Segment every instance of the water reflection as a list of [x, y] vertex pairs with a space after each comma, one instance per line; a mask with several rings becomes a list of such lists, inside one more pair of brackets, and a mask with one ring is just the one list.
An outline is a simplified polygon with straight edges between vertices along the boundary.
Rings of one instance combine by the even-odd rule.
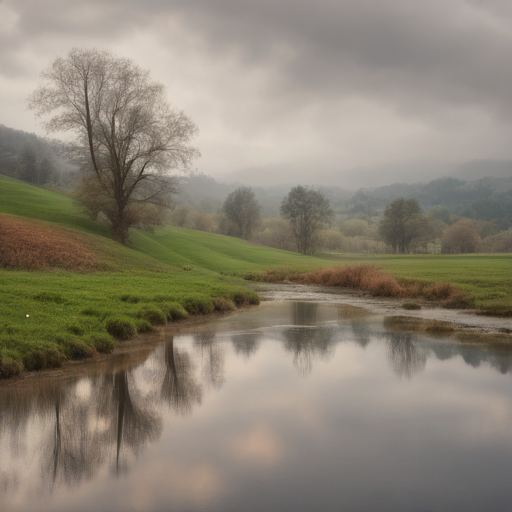
[[427, 358], [426, 352], [415, 343], [415, 337], [412, 333], [389, 332], [385, 334], [388, 345], [388, 360], [393, 371], [399, 378], [404, 377], [409, 380], [415, 375], [425, 370]]
[[115, 474], [128, 471], [129, 462], [137, 456], [145, 445], [158, 439], [161, 432], [162, 423], [156, 408], [150, 401], [146, 400], [139, 389], [135, 380], [133, 371], [121, 370], [102, 377], [99, 384], [94, 390], [97, 397], [95, 421], [101, 426], [102, 434], [105, 440], [103, 443], [110, 447], [115, 446]]
[[233, 346], [235, 354], [243, 357], [247, 360], [256, 354], [263, 339], [263, 333], [256, 331], [248, 331], [244, 332], [236, 332], [231, 335], [231, 342]]
[[318, 304], [312, 303], [302, 303], [293, 303], [292, 316], [293, 326], [283, 329], [282, 335], [284, 349], [293, 355], [293, 364], [299, 374], [305, 377], [311, 374], [313, 367], [313, 362], [316, 358], [327, 361], [332, 357], [336, 341], [334, 337], [336, 331], [334, 327], [322, 325], [314, 325], [318, 320]]
[[199, 352], [202, 364], [202, 380], [207, 389], [213, 389], [217, 390], [221, 388], [225, 381], [224, 362], [224, 350], [222, 346], [216, 342], [216, 335], [214, 331], [204, 331], [194, 335], [194, 345]]
[[[365, 407], [383, 419], [388, 412], [374, 401], [364, 404], [368, 396], [380, 400], [380, 389], [399, 394], [414, 387], [415, 376], [422, 372], [427, 380], [430, 361], [439, 361], [445, 368], [453, 361], [471, 368], [492, 368], [496, 375], [512, 373], [512, 347], [501, 343], [487, 344], [461, 343], [395, 330], [392, 323], [357, 310], [310, 303], [289, 303], [264, 307], [228, 318], [191, 335], [169, 337], [150, 354], [127, 360], [111, 361], [90, 375], [72, 377], [65, 380], [40, 378], [15, 389], [0, 390], [0, 509], [5, 510], [16, 500], [16, 510], [33, 510], [33, 496], [53, 494], [47, 509], [52, 509], [64, 489], [84, 488], [85, 482], [95, 482], [91, 489], [110, 475], [121, 482], [139, 467], [138, 459], [151, 445], [187, 447], [172, 454], [182, 457], [182, 466], [191, 475], [193, 460], [210, 461], [199, 468], [199, 474], [213, 478], [212, 467], [216, 468], [215, 482], [221, 487], [220, 477], [236, 482], [238, 470], [248, 472], [247, 467], [239, 465], [271, 460], [276, 466], [290, 464], [294, 467], [308, 467], [305, 462], [314, 459], [317, 466], [323, 458], [305, 449], [304, 460], [294, 458], [316, 435], [327, 436], [338, 461], [344, 457], [357, 467], [359, 459], [350, 459], [348, 452], [363, 424], [368, 436], [359, 449], [364, 456], [367, 439], [377, 438], [383, 432], [370, 432], [372, 421], [359, 419], [359, 414], [372, 417]], [[255, 390], [231, 391], [221, 408], [215, 409], [219, 432], [214, 427], [195, 439], [190, 431], [199, 408], [206, 407], [213, 395], [224, 396], [226, 383], [235, 378], [241, 382], [246, 373], [253, 375]], [[317, 386], [322, 395], [308, 404], [294, 394], [294, 386], [282, 379], [290, 359], [297, 373], [309, 380], [296, 379], [313, 397]], [[287, 421], [300, 428], [309, 423], [313, 428], [302, 433], [297, 445], [291, 446], [291, 434], [271, 414], [292, 404]], [[501, 398], [494, 407], [498, 418], [512, 417], [512, 406]], [[255, 410], [255, 423], [244, 424], [246, 418], [238, 412], [246, 409], [248, 402]], [[328, 483], [335, 472], [328, 466], [324, 475], [318, 468], [318, 478]], [[374, 485], [365, 473], [361, 471], [361, 479], [352, 488]], [[179, 418], [181, 422], [170, 437], [165, 437], [166, 426]], [[156, 464], [165, 472], [170, 460], [166, 455]], [[229, 445], [235, 448], [236, 459], [228, 459]], [[304, 481], [313, 486], [313, 477], [305, 471]], [[235, 495], [236, 484], [224, 484], [229, 491]], [[315, 372], [318, 360], [324, 362], [321, 372]], [[371, 382], [371, 392], [365, 396], [366, 382]], [[218, 446], [219, 454], [213, 461], [214, 446]], [[218, 433], [232, 432], [227, 439]], [[503, 427], [505, 437], [512, 426]], [[285, 359], [276, 348], [284, 348]], [[265, 374], [265, 380], [259, 381], [256, 376]], [[349, 413], [350, 404], [359, 404]], [[392, 421], [386, 418], [380, 428]], [[173, 475], [181, 471], [172, 466]], [[342, 435], [350, 435], [348, 439], [338, 439]], [[345, 380], [346, 386], [334, 385]]]
[[195, 375], [193, 364], [190, 356], [186, 351], [177, 349], [174, 344], [174, 338], [172, 335], [169, 340], [165, 345], [164, 359], [165, 367], [165, 372], [161, 383], [160, 396], [161, 400], [177, 413], [183, 415], [189, 415], [192, 411], [193, 405], [201, 403], [203, 393], [202, 388]]

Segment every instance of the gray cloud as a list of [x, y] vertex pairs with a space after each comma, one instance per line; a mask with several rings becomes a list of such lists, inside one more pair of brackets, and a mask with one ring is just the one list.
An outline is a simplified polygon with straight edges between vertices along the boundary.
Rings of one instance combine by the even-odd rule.
[[509, 64], [512, 51], [512, 8], [509, 0], [430, 0], [424, 3], [407, 0], [318, 0], [314, 2], [301, 0], [182, 0], [110, 1], [90, 0], [86, 3], [70, 0], [6, 0], [0, 3], [0, 13], [10, 11], [0, 30], [0, 79], [11, 81], [36, 75], [55, 55], [65, 53], [73, 46], [100, 46], [131, 57], [168, 85], [175, 98], [191, 112], [201, 128], [204, 172], [285, 161], [316, 160], [322, 165], [352, 168], [356, 165], [412, 158], [452, 159], [458, 161], [479, 157], [512, 157], [507, 145], [512, 121], [512, 68]]

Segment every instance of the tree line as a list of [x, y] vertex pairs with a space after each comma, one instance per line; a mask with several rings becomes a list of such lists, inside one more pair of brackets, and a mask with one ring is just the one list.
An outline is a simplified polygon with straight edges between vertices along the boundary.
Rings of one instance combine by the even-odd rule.
[[[507, 221], [510, 202], [495, 192], [497, 208], [493, 210], [482, 193], [487, 184], [468, 191], [463, 190], [460, 180], [449, 179], [438, 187], [436, 181], [428, 185], [441, 199], [450, 186], [457, 194], [469, 194], [489, 216], [496, 215], [504, 222], [474, 221], [451, 214], [444, 206], [434, 206], [424, 214], [417, 198], [398, 197], [388, 202], [381, 214], [373, 208], [372, 198], [367, 192], [358, 192], [342, 206], [339, 199], [333, 206], [327, 196], [330, 192], [300, 185], [292, 188], [279, 204], [279, 218], [263, 218], [263, 209], [251, 188], [241, 186], [229, 193], [221, 205], [211, 214], [200, 208], [181, 205], [168, 213], [173, 204], [170, 196], [178, 191], [177, 171], [187, 170], [200, 151], [191, 144], [198, 128], [183, 111], [171, 107], [167, 101], [163, 84], [152, 81], [149, 74], [131, 61], [99, 49], [74, 49], [66, 56], [55, 59], [41, 74], [40, 83], [28, 100], [28, 105], [42, 121], [47, 133], [68, 132], [75, 135], [74, 141], [67, 146], [68, 156], [78, 171], [78, 184], [74, 195], [91, 217], [110, 225], [113, 239], [125, 244], [131, 227], [153, 226], [167, 222], [203, 230], [218, 232], [312, 255], [317, 249], [362, 252], [474, 252], [484, 248], [505, 251], [512, 251]], [[17, 177], [36, 184], [48, 183], [53, 173], [52, 159], [27, 143], [15, 153], [0, 139], [0, 169], [11, 166], [10, 160], [17, 162]]]

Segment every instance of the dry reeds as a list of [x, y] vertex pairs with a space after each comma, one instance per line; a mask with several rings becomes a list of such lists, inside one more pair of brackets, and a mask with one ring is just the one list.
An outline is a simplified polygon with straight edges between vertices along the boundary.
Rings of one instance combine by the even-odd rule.
[[256, 277], [257, 280], [268, 282], [278, 282], [289, 281], [301, 283], [361, 290], [367, 292], [373, 296], [401, 298], [424, 298], [430, 300], [447, 300], [462, 293], [449, 283], [441, 282], [430, 285], [414, 282], [401, 284], [393, 277], [376, 266], [365, 264], [360, 265], [321, 268], [305, 273], [275, 269], [271, 269], [264, 274]]
[[0, 215], [0, 268], [23, 269], [27, 270], [56, 268], [71, 269], [89, 269], [97, 267], [98, 262], [93, 252], [86, 247], [86, 242], [77, 234], [38, 222], [9, 215]]

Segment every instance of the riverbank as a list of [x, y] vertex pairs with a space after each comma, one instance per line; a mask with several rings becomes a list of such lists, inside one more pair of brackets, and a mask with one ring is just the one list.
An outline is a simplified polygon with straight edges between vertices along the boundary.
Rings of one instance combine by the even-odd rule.
[[158, 345], [170, 340], [174, 336], [190, 333], [195, 333], [208, 328], [212, 323], [236, 313], [245, 311], [255, 306], [244, 306], [235, 310], [226, 312], [217, 312], [207, 315], [201, 315], [191, 316], [186, 319], [155, 328], [153, 332], [137, 335], [128, 340], [116, 343], [115, 348], [109, 353], [97, 353], [86, 359], [64, 361], [59, 368], [48, 368], [36, 371], [27, 371], [8, 378], [0, 379], [0, 389], [19, 389], [25, 387], [33, 387], [35, 382], [53, 380], [70, 380], [82, 375], [101, 374], [108, 370], [113, 371], [126, 370], [139, 363], [143, 362]]
[[308, 302], [318, 302], [353, 306], [362, 308], [375, 315], [396, 316], [451, 323], [457, 329], [483, 335], [508, 335], [512, 339], [512, 318], [486, 316], [478, 314], [478, 310], [470, 309], [446, 309], [435, 303], [424, 300], [414, 300], [420, 309], [408, 309], [409, 302], [400, 299], [381, 297], [373, 297], [363, 292], [352, 289], [299, 284], [277, 284], [265, 283], [254, 288], [263, 301], [283, 301], [294, 300]]

